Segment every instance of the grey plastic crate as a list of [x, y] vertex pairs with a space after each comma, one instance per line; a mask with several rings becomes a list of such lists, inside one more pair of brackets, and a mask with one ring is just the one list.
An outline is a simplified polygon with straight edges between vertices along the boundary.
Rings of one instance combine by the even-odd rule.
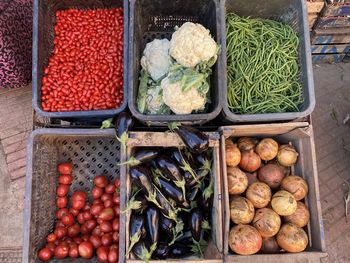
[[[32, 88], [33, 92], [32, 99], [32, 104], [34, 109], [40, 116], [75, 121], [99, 121], [113, 116], [125, 110], [127, 106], [128, 97], [127, 88], [128, 62], [127, 56], [128, 52], [128, 30], [129, 6], [127, 0], [33, 0], [33, 45], [32, 78]], [[44, 75], [44, 70], [48, 63], [50, 55], [53, 49], [55, 14], [56, 10], [65, 10], [71, 8], [83, 9], [112, 8], [123, 7], [124, 11], [124, 96], [124, 100], [121, 106], [116, 109], [84, 111], [50, 112], [44, 111], [41, 106], [41, 94], [42, 78]]]
[[[93, 187], [92, 181], [94, 176], [104, 174], [111, 180], [118, 178], [120, 174], [120, 170], [116, 163], [119, 162], [122, 155], [119, 142], [115, 139], [115, 131], [112, 129], [105, 130], [95, 129], [39, 129], [31, 133], [27, 150], [26, 190], [25, 196], [23, 254], [22, 263], [28, 263], [41, 262], [37, 256], [38, 251], [43, 247], [46, 242], [46, 236], [53, 230], [55, 222], [56, 202], [56, 188], [58, 184], [58, 179], [57, 165], [61, 162], [72, 162], [73, 166], [73, 180], [68, 196], [73, 192], [77, 190], [83, 190], [89, 192]], [[49, 262], [98, 262], [97, 258], [95, 257], [88, 261], [81, 258], [75, 259], [68, 259], [61, 260], [53, 259]], [[120, 235], [119, 246], [121, 252], [124, 246], [124, 233], [125, 229], [122, 217], [120, 217]], [[125, 191], [121, 186], [120, 193], [120, 197], [125, 196]], [[119, 258], [120, 262], [123, 262], [123, 258]], [[121, 209], [123, 209], [123, 205], [121, 202]]]
[[[221, 15], [221, 26], [222, 44], [223, 54], [222, 52], [223, 68], [222, 75], [224, 84], [223, 85], [221, 101], [223, 109], [223, 114], [225, 119], [230, 122], [265, 122], [284, 121], [297, 119], [305, 117], [311, 114], [315, 106], [315, 99], [313, 74], [310, 45], [310, 40], [306, 5], [304, 0], [272, 0], [268, 1], [252, 0], [222, 0], [220, 9]], [[226, 47], [226, 12], [233, 12], [240, 16], [271, 19], [289, 24], [298, 34], [300, 39], [299, 50], [300, 82], [303, 88], [304, 103], [299, 108], [299, 112], [278, 113], [256, 114], [236, 114], [230, 111], [227, 101], [227, 70]]]
[[156, 38], [166, 38], [170, 39], [175, 27], [189, 21], [202, 24], [209, 29], [212, 35], [217, 42], [221, 43], [220, 32], [220, 27], [219, 0], [195, 0], [191, 1], [183, 0], [176, 0], [172, 1], [164, 0], [130, 0], [129, 43], [129, 108], [133, 115], [142, 122], [151, 125], [165, 125], [169, 122], [175, 121], [190, 124], [202, 124], [215, 118], [221, 112], [221, 106], [219, 93], [222, 85], [221, 81], [222, 61], [219, 54], [218, 60], [213, 69], [213, 73], [211, 79], [211, 86], [210, 91], [211, 103], [204, 113], [180, 115], [147, 115], [139, 113], [136, 106], [139, 82], [140, 64], [141, 55], [147, 43]]

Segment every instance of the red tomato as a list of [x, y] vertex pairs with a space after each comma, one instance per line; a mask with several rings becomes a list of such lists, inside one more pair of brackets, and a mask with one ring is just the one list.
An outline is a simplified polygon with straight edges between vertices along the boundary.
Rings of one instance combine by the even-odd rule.
[[103, 202], [99, 199], [95, 199], [92, 203], [93, 205], [98, 204], [103, 204]]
[[51, 251], [51, 255], [55, 254], [54, 253], [54, 252], [56, 245], [53, 243], [47, 243], [45, 247], [49, 249]]
[[69, 190], [69, 186], [64, 184], [60, 184], [57, 188], [56, 192], [57, 196], [61, 197], [65, 197], [67, 194]]
[[101, 220], [108, 221], [114, 218], [114, 210], [111, 208], [104, 208], [99, 215], [99, 217]]
[[100, 226], [99, 226], [95, 227], [96, 228], [92, 231], [92, 235], [95, 236], [102, 237], [103, 234], [105, 234], [101, 231]]
[[112, 200], [108, 199], [104, 201], [104, 207], [107, 208], [113, 207], [114, 204]]
[[46, 240], [47, 240], [48, 243], [52, 242], [52, 243], [56, 241], [57, 239], [57, 238], [56, 234], [52, 233], [48, 235]]
[[115, 231], [119, 231], [119, 218], [115, 218], [112, 222], [112, 229]]
[[119, 242], [119, 233], [120, 232], [116, 231], [112, 233], [112, 240], [115, 242]]
[[80, 237], [77, 237], [73, 238], [73, 239], [76, 244], [79, 244], [83, 242], [82, 238]]
[[101, 231], [105, 233], [112, 232], [113, 228], [112, 230], [112, 224], [110, 222], [106, 221], [102, 222], [100, 225]]
[[86, 203], [88, 204], [85, 204], [85, 206], [83, 208], [84, 211], [89, 211], [91, 208], [90, 204]]
[[71, 214], [74, 214], [72, 215], [76, 217], [79, 213], [79, 210], [72, 208], [70, 208], [69, 211]]
[[64, 215], [61, 220], [64, 225], [69, 226], [73, 225], [74, 223], [74, 217], [71, 213], [67, 213], [69, 214]]
[[116, 189], [119, 189], [120, 187], [120, 178], [117, 178], [114, 183], [116, 187]]
[[95, 176], [94, 181], [95, 186], [102, 188], [106, 187], [108, 184], [108, 180], [106, 176], [101, 175], [99, 176]]
[[110, 194], [104, 193], [101, 197], [101, 201], [105, 202], [107, 200], [112, 200], [112, 195]]
[[58, 240], [59, 239], [60, 239], [66, 236], [67, 234], [67, 230], [68, 232], [67, 228], [63, 227], [56, 227], [55, 231], [54, 232]]
[[92, 190], [92, 197], [95, 199], [97, 199], [101, 197], [103, 193], [103, 189], [99, 187], [95, 186]]
[[93, 215], [89, 212], [91, 211], [84, 211], [83, 215], [85, 220], [89, 220], [93, 218]]
[[58, 165], [58, 170], [60, 174], [71, 174], [72, 172], [73, 165], [70, 163], [62, 163]]
[[65, 197], [58, 197], [56, 200], [56, 204], [58, 208], [64, 208], [66, 207], [68, 203], [68, 199]]
[[93, 246], [90, 241], [85, 241], [78, 245], [79, 255], [82, 257], [86, 259], [88, 259], [92, 258], [93, 254]]
[[113, 196], [113, 199], [112, 199], [115, 204], [120, 205], [120, 196], [115, 193]]
[[56, 211], [56, 218], [59, 219], [60, 219], [69, 212], [67, 208], [62, 208]]
[[87, 229], [90, 233], [97, 225], [97, 224], [96, 220], [92, 219], [89, 220], [84, 223], [84, 227], [85, 225]]
[[86, 193], [81, 191], [76, 191], [78, 192], [74, 192], [71, 198], [71, 207], [77, 210], [81, 210], [85, 206], [86, 202], [86, 197], [87, 197]]
[[110, 248], [108, 255], [108, 262], [111, 263], [116, 263], [118, 260], [118, 254], [119, 256], [118, 252], [119, 253], [118, 249], [114, 248]]
[[69, 252], [69, 247], [66, 245], [58, 245], [55, 249], [54, 254], [57, 259], [62, 259], [68, 256]]
[[115, 216], [119, 216], [120, 214], [120, 209], [119, 205], [115, 206], [113, 208], [115, 215]]
[[68, 228], [67, 233], [69, 237], [77, 237], [79, 235], [80, 231], [80, 226], [81, 225], [75, 224], [69, 227]]
[[115, 193], [116, 188], [115, 184], [110, 184], [112, 183], [108, 184], [105, 188], [105, 192], [109, 194], [111, 194]]
[[96, 249], [102, 245], [100, 237], [92, 235], [89, 240], [92, 244], [95, 249]]
[[80, 223], [78, 224], [82, 224], [81, 225], [85, 223], [84, 214], [85, 213], [81, 212], [77, 215], [77, 221]]
[[51, 249], [44, 247], [46, 248], [42, 248], [38, 253], [38, 256], [40, 260], [45, 261], [47, 261], [51, 259], [52, 255], [51, 251], [49, 250]]
[[75, 245], [70, 247], [69, 250], [69, 257], [71, 258], [75, 258], [79, 257], [79, 253], [78, 246], [76, 243]]
[[108, 258], [109, 248], [105, 246], [99, 246], [101, 247], [97, 248], [96, 253], [99, 261], [102, 262], [107, 262]]
[[112, 235], [109, 233], [105, 234], [101, 237], [101, 242], [103, 246], [110, 246], [112, 244], [113, 240]]
[[73, 179], [73, 177], [71, 175], [67, 174], [62, 174], [64, 175], [60, 175], [58, 178], [58, 182], [61, 184], [66, 185], [70, 185], [72, 183]]
[[104, 205], [102, 204], [93, 204], [90, 210], [90, 213], [95, 216], [99, 215], [104, 208]]

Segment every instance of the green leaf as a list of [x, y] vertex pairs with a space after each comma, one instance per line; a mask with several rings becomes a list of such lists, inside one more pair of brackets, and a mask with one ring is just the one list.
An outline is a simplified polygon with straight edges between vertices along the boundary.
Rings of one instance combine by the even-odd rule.
[[137, 104], [138, 111], [143, 114], [146, 110], [147, 92], [148, 88], [148, 84], [150, 77], [148, 73], [143, 69], [141, 71], [139, 87], [138, 91]]
[[100, 129], [106, 129], [110, 128], [114, 126], [112, 122], [113, 122], [113, 118], [108, 118], [110, 119], [107, 119], [103, 121], [101, 126]]

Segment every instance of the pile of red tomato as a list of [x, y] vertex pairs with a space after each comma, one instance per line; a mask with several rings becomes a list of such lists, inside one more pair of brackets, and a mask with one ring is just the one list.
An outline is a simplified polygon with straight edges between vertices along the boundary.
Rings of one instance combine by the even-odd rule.
[[119, 194], [120, 180], [116, 179], [114, 183], [109, 182], [107, 178], [103, 175], [94, 177], [94, 187], [91, 194], [93, 198], [93, 202], [90, 205], [87, 200], [87, 193], [83, 191], [78, 191], [74, 192], [68, 201], [67, 195], [69, 191], [69, 187], [73, 180], [72, 173], [72, 164], [68, 163], [60, 163], [57, 168], [60, 174], [58, 178], [59, 184], [56, 191], [57, 197], [56, 202], [58, 210], [56, 212], [56, 219], [57, 219], [53, 233], [49, 234], [46, 239], [47, 243], [38, 253], [39, 260], [48, 261], [52, 258], [62, 259], [67, 257], [74, 258], [80, 257], [88, 259], [92, 258], [95, 251], [99, 261], [113, 263], [118, 261], [119, 249], [119, 229], [120, 199]]
[[111, 9], [83, 10], [71, 9], [56, 12], [56, 24], [54, 28], [54, 48], [47, 67], [44, 71], [44, 77], [42, 78], [41, 99], [42, 110], [51, 112], [66, 111], [104, 110], [120, 107], [123, 101], [123, 51], [124, 17], [122, 8], [114, 8]]

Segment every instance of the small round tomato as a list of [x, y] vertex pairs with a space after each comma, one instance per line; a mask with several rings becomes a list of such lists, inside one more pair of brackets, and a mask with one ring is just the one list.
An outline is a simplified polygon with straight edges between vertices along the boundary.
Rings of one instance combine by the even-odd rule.
[[49, 249], [50, 249], [52, 256], [54, 253], [55, 247], [56, 247], [55, 243], [47, 243], [45, 247]]
[[90, 213], [95, 216], [99, 215], [102, 210], [104, 209], [104, 205], [102, 204], [93, 204], [90, 210]]
[[80, 223], [78, 224], [82, 224], [81, 225], [85, 223], [84, 214], [85, 213], [81, 212], [77, 215], [77, 221]]
[[57, 239], [60, 239], [66, 236], [67, 234], [67, 228], [63, 227], [56, 227], [55, 231], [54, 232], [56, 235]]
[[64, 208], [66, 207], [68, 203], [68, 199], [65, 197], [58, 197], [56, 200], [56, 204], [58, 208]]
[[108, 262], [111, 263], [116, 263], [118, 260], [118, 249], [116, 248], [110, 248], [108, 255]]
[[69, 190], [69, 185], [65, 184], [60, 184], [57, 188], [56, 192], [57, 196], [61, 197], [65, 197], [67, 194]]
[[113, 207], [114, 204], [112, 200], [108, 199], [104, 201], [104, 207], [107, 208]]
[[58, 170], [60, 174], [70, 174], [72, 173], [73, 165], [70, 163], [62, 163], [58, 165]]
[[66, 185], [70, 185], [72, 183], [73, 179], [73, 177], [71, 175], [67, 174], [62, 174], [64, 175], [60, 175], [58, 178], [58, 182], [61, 184]]
[[119, 189], [120, 187], [120, 178], [117, 178], [114, 183], [116, 187], [116, 189]]
[[55, 249], [55, 250], [54, 254], [57, 259], [62, 259], [68, 256], [69, 252], [69, 249], [68, 245], [58, 245]]
[[56, 211], [56, 217], [57, 219], [61, 219], [64, 215], [68, 214], [69, 210], [66, 208], [62, 208]]
[[71, 214], [74, 214], [72, 215], [76, 217], [79, 213], [79, 210], [72, 208], [70, 208], [69, 211]]
[[52, 255], [51, 251], [49, 250], [51, 249], [44, 247], [46, 248], [42, 248], [38, 253], [38, 256], [40, 260], [45, 261], [47, 261], [51, 259]]
[[73, 225], [74, 223], [74, 216], [70, 213], [66, 214], [65, 216], [63, 216], [61, 220], [64, 225], [69, 226]]
[[89, 241], [94, 245], [92, 246], [96, 249], [102, 245], [101, 240], [99, 236], [97, 236], [91, 235]]
[[115, 184], [108, 184], [105, 188], [105, 192], [109, 194], [113, 194], [115, 192], [116, 188]]
[[108, 258], [109, 248], [105, 246], [99, 246], [101, 247], [97, 248], [96, 253], [99, 261], [102, 262], [107, 262]]
[[52, 233], [48, 235], [46, 239], [48, 243], [52, 243], [56, 241], [57, 239], [57, 238], [56, 234]]
[[89, 220], [93, 218], [93, 215], [89, 212], [91, 211], [84, 211], [83, 214], [85, 220]]
[[114, 231], [119, 231], [119, 218], [115, 218], [112, 222], [112, 227]]
[[103, 246], [110, 246], [112, 244], [113, 240], [112, 235], [111, 233], [106, 233], [108, 234], [105, 234], [101, 237], [101, 241]]
[[104, 193], [101, 197], [101, 201], [105, 202], [107, 200], [112, 200], [112, 198], [113, 198], [111, 194]]
[[68, 228], [68, 229], [67, 233], [69, 237], [77, 237], [79, 235], [80, 231], [80, 225], [76, 224], [73, 225], [69, 227]]
[[100, 175], [101, 176], [96, 176], [93, 181], [94, 181], [95, 186], [102, 188], [106, 187], [108, 184], [108, 180], [106, 176]]
[[78, 246], [76, 243], [75, 245], [70, 247], [69, 250], [69, 257], [71, 258], [75, 258], [79, 257], [79, 253]]
[[100, 198], [101, 197], [103, 193], [103, 189], [99, 187], [95, 186], [92, 190], [92, 191], [91, 193], [93, 198], [96, 199]]
[[88, 259], [92, 258], [93, 254], [93, 246], [90, 241], [85, 241], [78, 245], [79, 255], [82, 257], [86, 259]]

